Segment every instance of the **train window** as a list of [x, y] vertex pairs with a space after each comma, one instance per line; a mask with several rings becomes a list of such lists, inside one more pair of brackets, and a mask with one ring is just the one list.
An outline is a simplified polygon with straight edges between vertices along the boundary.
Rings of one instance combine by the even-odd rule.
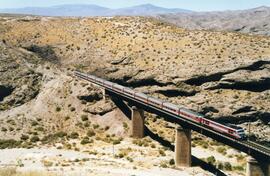
[[233, 130], [229, 130], [229, 133], [232, 134], [233, 134]]

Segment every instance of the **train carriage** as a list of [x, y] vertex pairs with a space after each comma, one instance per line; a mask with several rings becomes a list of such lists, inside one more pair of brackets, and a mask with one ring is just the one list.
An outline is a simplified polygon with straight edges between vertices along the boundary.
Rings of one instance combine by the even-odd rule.
[[181, 117], [205, 126], [206, 127], [218, 132], [234, 138], [237, 139], [245, 139], [246, 137], [244, 129], [238, 126], [233, 125], [229, 124], [224, 124], [216, 122], [206, 118], [201, 114], [192, 111], [183, 107], [178, 106], [168, 102], [164, 102], [156, 98], [147, 96], [147, 95], [142, 93], [136, 92], [132, 89], [116, 84], [94, 76], [92, 75], [85, 74], [75, 71], [75, 75], [81, 78], [97, 84], [113, 90], [120, 93], [130, 97], [134, 98], [143, 102], [147, 104], [151, 105], [169, 112]]
[[148, 103], [154, 106], [158, 107], [163, 108], [163, 102], [160, 100], [156, 98], [150, 97], [148, 99]]
[[104, 86], [111, 89], [113, 88], [113, 83], [109, 81], [104, 80], [106, 81], [104, 81]]
[[135, 91], [129, 88], [125, 87], [124, 88], [124, 94], [125, 94], [132, 97], [133, 98], [134, 98], [135, 92]]
[[124, 91], [124, 86], [118, 85], [119, 84], [114, 84], [112, 85], [113, 89], [113, 90], [123, 93]]
[[142, 93], [135, 92], [135, 98], [136, 98], [143, 101], [143, 102], [148, 103], [148, 96]]
[[192, 111], [188, 109], [184, 108], [181, 108], [179, 114], [179, 115], [188, 119], [194, 121], [198, 123], [201, 123], [201, 119], [203, 118], [203, 115]]
[[179, 113], [179, 106], [177, 106], [173, 104], [166, 102], [164, 103], [163, 104], [163, 109], [167, 110], [168, 111], [178, 115]]

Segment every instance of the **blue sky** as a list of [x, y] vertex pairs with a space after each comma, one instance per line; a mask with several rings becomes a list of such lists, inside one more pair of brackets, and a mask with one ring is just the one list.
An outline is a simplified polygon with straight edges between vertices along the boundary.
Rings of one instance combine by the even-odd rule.
[[180, 8], [192, 10], [197, 11], [202, 11], [225, 10], [232, 10], [245, 9], [252, 8], [260, 6], [270, 6], [270, 0], [0, 0], [0, 8], [16, 8], [33, 6], [37, 6], [41, 7], [46, 6], [50, 6], [64, 4], [94, 4], [106, 7], [113, 8], [120, 8], [125, 7], [142, 4], [150, 3], [158, 6], [170, 8]]

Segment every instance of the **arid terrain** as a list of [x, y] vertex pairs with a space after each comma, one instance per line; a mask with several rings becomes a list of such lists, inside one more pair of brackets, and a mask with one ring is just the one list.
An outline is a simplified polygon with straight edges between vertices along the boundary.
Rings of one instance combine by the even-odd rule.
[[202, 30], [223, 31], [239, 32], [249, 34], [261, 35], [265, 35], [270, 36], [270, 7], [265, 6], [261, 6], [256, 8], [244, 10], [236, 10], [234, 11], [230, 10], [226, 11], [206, 12], [181, 13], [175, 13], [159, 15], [155, 15], [158, 19], [178, 25], [180, 27], [193, 30], [196, 29]]
[[[30, 171], [44, 172], [48, 171], [52, 174], [62, 174], [67, 171], [75, 175], [82, 171], [90, 175], [204, 175], [214, 175], [215, 173], [203, 170], [199, 161], [191, 169], [175, 170], [172, 151], [149, 137], [137, 140], [130, 138], [130, 121], [118, 110], [110, 99], [103, 100], [101, 90], [87, 82], [74, 78], [73, 71], [78, 70], [93, 74], [188, 108], [201, 113], [220, 122], [227, 122], [239, 125], [246, 129], [251, 122], [251, 139], [265, 145], [270, 145], [270, 128], [269, 124], [270, 106], [270, 37], [227, 32], [204, 31], [183, 29], [151, 18], [135, 17], [121, 17], [71, 18], [2, 16], [0, 22], [0, 132], [0, 155], [5, 157], [0, 157], [0, 167], [10, 166], [9, 171], [2, 172], [15, 172], [12, 168], [17, 168], [17, 172]], [[246, 155], [229, 147], [193, 132], [192, 153], [196, 158], [213, 165], [229, 175], [244, 175]], [[169, 123], [151, 114], [146, 114], [146, 125], [153, 133], [157, 133], [165, 140], [174, 143], [174, 124]]]

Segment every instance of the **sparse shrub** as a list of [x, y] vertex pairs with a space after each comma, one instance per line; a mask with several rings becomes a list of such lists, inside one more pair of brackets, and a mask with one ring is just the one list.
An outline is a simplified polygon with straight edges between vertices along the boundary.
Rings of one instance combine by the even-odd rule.
[[245, 168], [242, 166], [233, 166], [233, 170], [242, 171], [244, 171]]
[[170, 165], [174, 165], [175, 163], [174, 159], [170, 159], [169, 163]]
[[77, 109], [75, 107], [71, 107], [70, 110], [72, 112], [73, 112]]
[[159, 154], [162, 156], [166, 156], [166, 155], [164, 151], [165, 150], [159, 149]]
[[164, 168], [168, 168], [167, 164], [164, 162], [163, 161], [160, 165], [160, 167]]
[[127, 157], [127, 159], [129, 162], [133, 162], [134, 161], [131, 157]]
[[88, 121], [88, 116], [86, 115], [82, 115], [81, 118], [82, 121]]
[[93, 127], [95, 129], [99, 128], [99, 125], [98, 124], [94, 124]]
[[215, 150], [218, 152], [224, 154], [222, 155], [226, 155], [227, 151], [226, 153], [226, 148], [224, 147], [219, 147]]
[[69, 137], [72, 139], [77, 139], [79, 136], [80, 135], [76, 132], [72, 132]]
[[39, 131], [44, 131], [44, 128], [42, 127], [38, 127], [34, 130]]
[[88, 130], [87, 132], [87, 136], [90, 137], [96, 136], [95, 135], [95, 134], [94, 130]]
[[30, 139], [30, 141], [35, 143], [36, 142], [40, 141], [39, 137], [37, 136], [32, 136]]
[[65, 118], [66, 121], [70, 119], [69, 115], [68, 117], [67, 115]]
[[214, 156], [211, 156], [206, 159], [207, 163], [214, 165], [216, 161], [216, 160]]
[[221, 170], [225, 169], [224, 168], [224, 167], [223, 163], [218, 163], [217, 168]]
[[7, 128], [3, 127], [1, 129], [2, 132], [6, 132], [7, 130]]
[[22, 142], [11, 139], [7, 139], [9, 140], [0, 140], [0, 149], [13, 148], [19, 147], [21, 144], [21, 143]]
[[228, 171], [231, 171], [232, 169], [232, 167], [230, 163], [229, 162], [225, 162], [224, 165], [224, 169]]
[[22, 140], [24, 141], [29, 139], [29, 136], [27, 135], [22, 134], [21, 139]]
[[68, 133], [61, 131], [56, 133], [53, 135], [59, 138], [62, 138], [68, 135], [66, 134]]
[[120, 138], [113, 140], [113, 144], [115, 145], [120, 144], [122, 139]]
[[36, 121], [32, 121], [31, 124], [33, 126], [37, 126], [38, 124], [38, 122]]
[[56, 108], [56, 112], [60, 112], [61, 111], [61, 107], [57, 106]]
[[82, 139], [81, 144], [83, 145], [88, 144], [93, 142], [93, 140], [89, 140], [89, 139], [90, 138], [86, 137]]
[[128, 128], [128, 124], [125, 122], [123, 122], [123, 128], [126, 129]]
[[107, 126], [105, 127], [105, 131], [109, 130], [109, 128], [111, 127]]
[[89, 122], [85, 122], [84, 125], [84, 127], [88, 128], [89, 126], [90, 128], [90, 123]]

